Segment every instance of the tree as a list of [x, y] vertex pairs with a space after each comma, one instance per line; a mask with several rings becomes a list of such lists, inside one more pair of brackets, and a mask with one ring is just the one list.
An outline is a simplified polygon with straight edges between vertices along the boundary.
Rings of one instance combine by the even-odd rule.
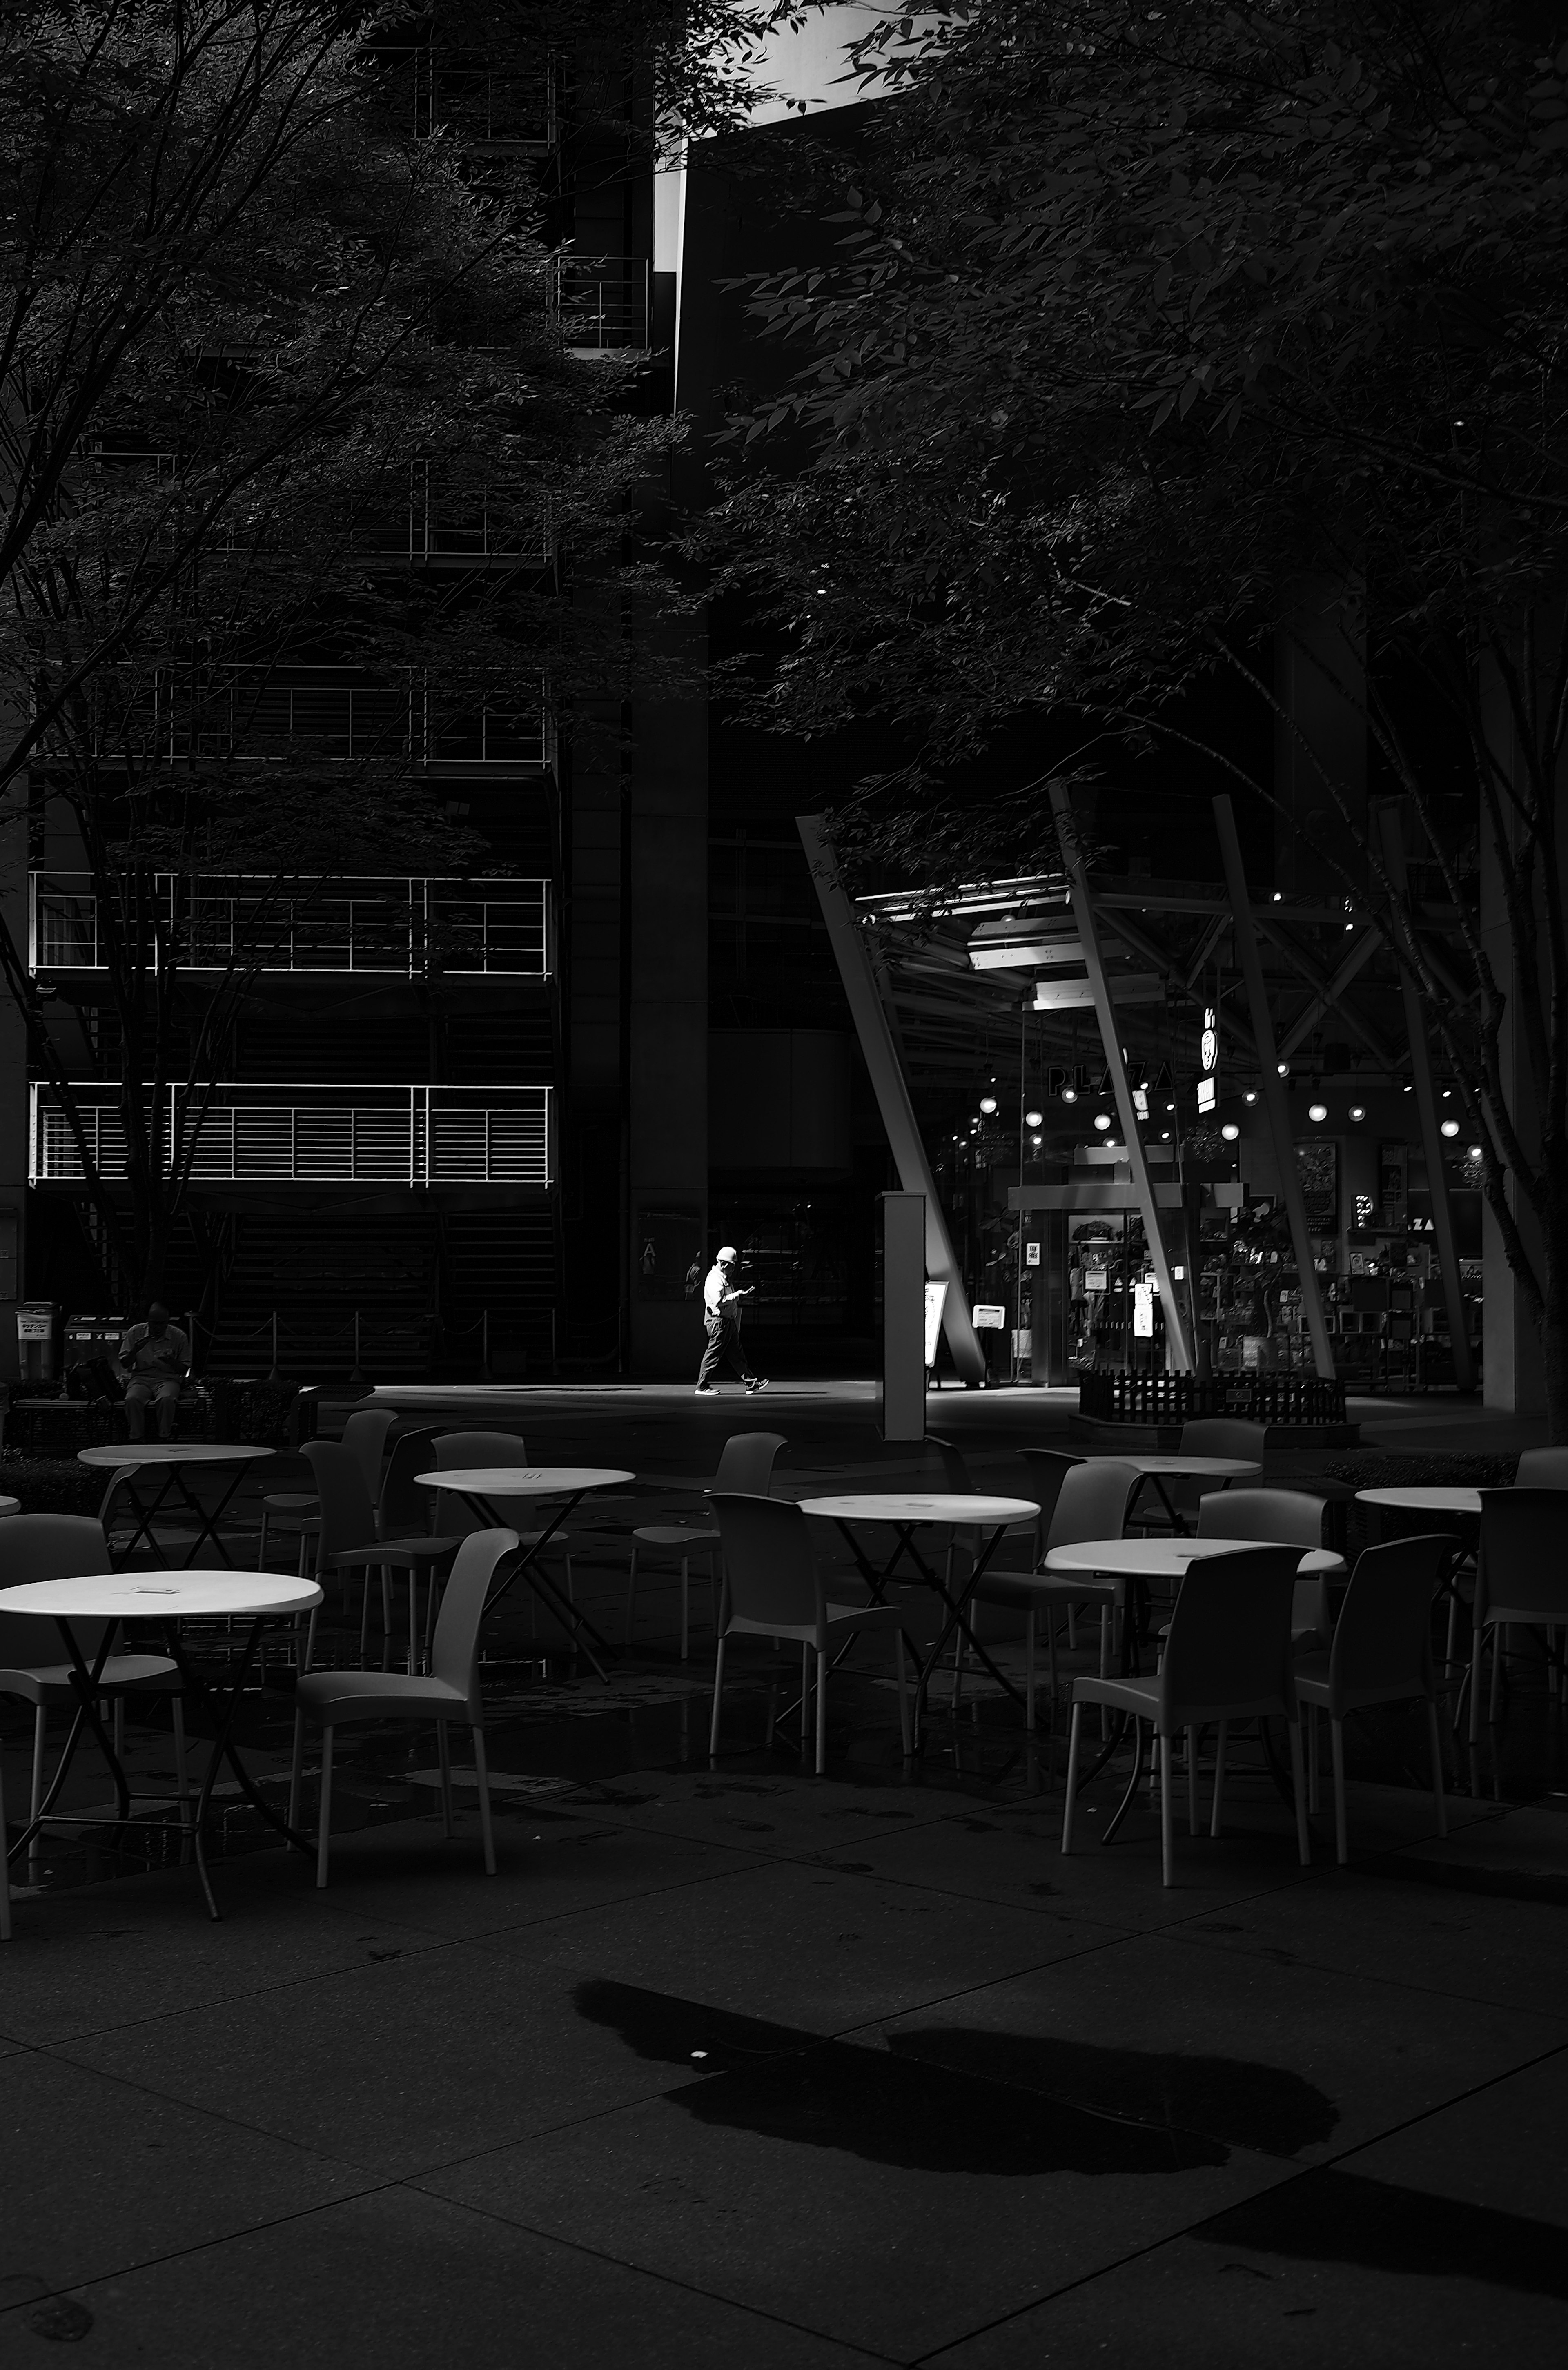
[[[1317, 0], [1135, 9], [1118, 0], [991, 0], [874, 29], [861, 60], [901, 86], [845, 204], [842, 262], [760, 282], [753, 300], [764, 326], [804, 349], [793, 392], [733, 430], [739, 451], [720, 523], [739, 581], [786, 624], [788, 653], [756, 704], [780, 722], [813, 732], [871, 713], [899, 726], [917, 752], [899, 779], [867, 785], [859, 823], [881, 854], [986, 869], [1040, 833], [1044, 784], [988, 812], [955, 813], [945, 788], [954, 766], [1032, 722], [1043, 773], [1123, 763], [1128, 749], [1192, 751], [1265, 800], [1274, 790], [1199, 722], [1193, 694], [1299, 729], [1276, 702], [1266, 649], [1278, 631], [1365, 719], [1372, 789], [1403, 801], [1436, 894], [1407, 890], [1357, 788], [1319, 748], [1324, 855], [1418, 985], [1471, 1131], [1509, 1263], [1542, 1331], [1551, 1436], [1568, 1439], [1568, 941], [1559, 801], [1568, 709], [1568, 448], [1563, 248], [1568, 222], [1568, 51], [1493, 0], [1416, 8]], [[1332, 629], [1298, 632], [1304, 586]]]
[[[297, 0], [113, 0], [75, 11], [24, 2], [0, 26], [0, 208], [7, 233], [0, 293], [1, 669], [18, 693], [0, 738], [0, 790], [19, 830], [28, 792], [70, 811], [105, 948], [113, 1046], [99, 1059], [30, 978], [26, 947], [0, 929], [0, 971], [27, 1023], [31, 1054], [70, 1126], [119, 1285], [138, 1293], [157, 1278], [183, 1202], [212, 1080], [284, 903], [294, 910], [342, 869], [472, 857], [421, 788], [418, 752], [391, 703], [383, 745], [352, 766], [333, 762], [309, 732], [270, 736], [264, 770], [246, 744], [283, 669], [323, 657], [385, 684], [417, 678], [450, 725], [477, 712], [539, 710], [542, 676], [559, 713], [588, 690], [617, 695], [631, 660], [594, 607], [562, 599], [562, 552], [643, 595], [663, 580], [621, 549], [626, 500], [663, 454], [669, 430], [627, 413], [623, 371], [572, 362], [553, 322], [532, 164], [525, 148], [476, 166], [442, 115], [411, 121], [403, 106], [411, 46], [428, 55], [431, 31], [391, 12]], [[670, 109], [720, 106], [724, 75], [655, 9], [635, 7], [643, 68], [667, 59]], [[560, 6], [509, 10], [512, 66], [543, 91], [549, 48], [604, 17]], [[94, 1061], [117, 1085], [126, 1184], [98, 1156], [71, 1081]], [[226, 961], [212, 969], [200, 922], [202, 877], [243, 872], [254, 879]], [[475, 568], [430, 576], [409, 563], [411, 507], [478, 551]], [[704, 11], [705, 39], [718, 44], [736, 14], [717, 4]]]

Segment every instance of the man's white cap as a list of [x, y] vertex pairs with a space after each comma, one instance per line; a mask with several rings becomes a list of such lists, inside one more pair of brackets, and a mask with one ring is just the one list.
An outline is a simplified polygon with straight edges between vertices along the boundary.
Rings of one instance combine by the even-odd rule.
[[721, 1262], [734, 1260], [738, 1255], [734, 1246], [724, 1246], [720, 1248], [716, 1255], [717, 1260]]

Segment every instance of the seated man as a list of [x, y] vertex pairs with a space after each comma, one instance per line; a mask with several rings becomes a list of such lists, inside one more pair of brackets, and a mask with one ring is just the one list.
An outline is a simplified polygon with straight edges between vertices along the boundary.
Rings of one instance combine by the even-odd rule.
[[190, 1341], [182, 1330], [171, 1323], [167, 1307], [156, 1301], [148, 1306], [146, 1321], [132, 1325], [121, 1337], [117, 1363], [127, 1386], [124, 1403], [129, 1439], [142, 1442], [146, 1436], [146, 1411], [149, 1401], [155, 1405], [156, 1437], [167, 1441], [173, 1437], [181, 1386], [190, 1365]]

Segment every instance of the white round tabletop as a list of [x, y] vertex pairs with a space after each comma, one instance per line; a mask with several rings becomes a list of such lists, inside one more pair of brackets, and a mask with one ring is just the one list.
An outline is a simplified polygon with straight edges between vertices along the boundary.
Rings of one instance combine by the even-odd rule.
[[1035, 1521], [1041, 1510], [1035, 1501], [976, 1494], [855, 1493], [810, 1499], [800, 1502], [805, 1514], [836, 1519], [919, 1524], [1010, 1524]]
[[442, 1469], [423, 1472], [414, 1477], [418, 1484], [487, 1499], [552, 1496], [607, 1487], [635, 1479], [635, 1473], [620, 1468], [502, 1467], [498, 1467]]
[[283, 1615], [310, 1610], [322, 1602], [322, 1589], [312, 1581], [211, 1569], [174, 1570], [164, 1571], [123, 1572], [65, 1578], [25, 1583], [0, 1591], [6, 1611], [68, 1619], [139, 1619]]
[[1113, 1461], [1129, 1465], [1147, 1476], [1226, 1479], [1237, 1479], [1259, 1477], [1262, 1469], [1260, 1461], [1205, 1455], [1111, 1451]]
[[1479, 1488], [1451, 1485], [1412, 1485], [1409, 1486], [1364, 1489], [1356, 1492], [1357, 1502], [1414, 1512], [1481, 1514], [1481, 1492]]
[[[1159, 1538], [1142, 1539], [1124, 1538], [1072, 1543], [1047, 1551], [1044, 1569], [1053, 1574], [1097, 1574], [1102, 1576], [1180, 1580], [1191, 1561], [1212, 1555], [1239, 1552], [1269, 1542], [1217, 1538]], [[1332, 1550], [1320, 1547], [1300, 1550], [1299, 1570], [1305, 1574], [1330, 1574], [1343, 1570], [1343, 1559]]]
[[128, 1442], [121, 1444], [86, 1448], [77, 1452], [77, 1460], [91, 1467], [129, 1468], [138, 1467], [241, 1463], [272, 1457], [276, 1452], [271, 1447], [247, 1444], [148, 1442]]
[[17, 1499], [8, 1496], [0, 1496], [0, 1517], [18, 1513], [20, 1509], [20, 1502]]

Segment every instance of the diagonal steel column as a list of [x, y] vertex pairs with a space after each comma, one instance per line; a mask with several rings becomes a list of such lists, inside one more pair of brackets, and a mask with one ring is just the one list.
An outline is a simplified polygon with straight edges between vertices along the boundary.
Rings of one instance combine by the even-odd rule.
[[1447, 1180], [1442, 1159], [1443, 1145], [1436, 1110], [1427, 1024], [1422, 1010], [1419, 984], [1412, 966], [1414, 955], [1405, 904], [1406, 867], [1400, 811], [1394, 800], [1378, 801], [1377, 819], [1385, 866], [1397, 896], [1390, 921], [1400, 941], [1401, 990], [1411, 1068], [1428, 1174], [1434, 1228], [1441, 1267], [1453, 1353], [1456, 1383], [1460, 1392], [1473, 1391], [1475, 1383]]
[[891, 1020], [874, 977], [865, 938], [842, 882], [834, 853], [818, 816], [802, 815], [796, 821], [903, 1190], [924, 1196], [927, 1277], [948, 1285], [941, 1325], [957, 1371], [967, 1384], [986, 1381], [986, 1362], [973, 1323], [937, 1189], [914, 1114], [905, 1070]]
[[1235, 924], [1238, 952], [1248, 990], [1260, 1068], [1260, 1085], [1281, 1180], [1318, 1375], [1332, 1379], [1336, 1372], [1313, 1259], [1293, 1139], [1280, 1076], [1255, 919], [1241, 859], [1230, 798], [1221, 795], [1212, 802]]
[[1158, 1282], [1170, 1364], [1178, 1372], [1194, 1371], [1192, 1345], [1175, 1290], [1148, 1165], [1123, 1058], [1085, 869], [1077, 839], [1068, 789], [1063, 783], [1052, 783], [1050, 796], [1071, 892], [1072, 908], [1083, 950], [1108, 1070], [1111, 1076], [1135, 1189]]

